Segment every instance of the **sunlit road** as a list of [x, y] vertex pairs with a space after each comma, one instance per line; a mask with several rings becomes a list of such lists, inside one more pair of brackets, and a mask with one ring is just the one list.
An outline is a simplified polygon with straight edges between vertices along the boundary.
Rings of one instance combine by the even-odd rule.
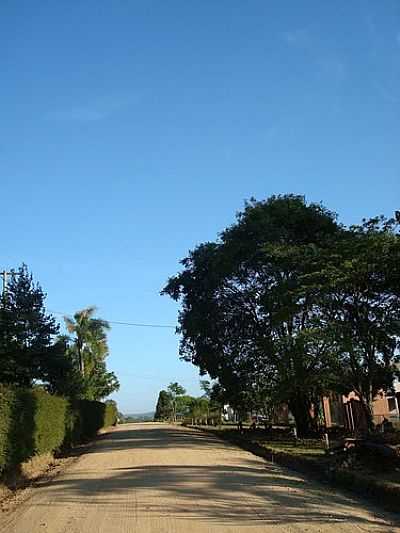
[[212, 437], [195, 431], [161, 424], [123, 425], [100, 439], [92, 450], [82, 456], [62, 474], [46, 485], [33, 489], [30, 497], [13, 511], [2, 515], [0, 519], [0, 533], [82, 533], [175, 532], [184, 533], [207, 532], [251, 532], [255, 531], [316, 532], [399, 531], [387, 515], [377, 512], [356, 500], [339, 494], [322, 485], [311, 482], [288, 470], [266, 463], [261, 459]]

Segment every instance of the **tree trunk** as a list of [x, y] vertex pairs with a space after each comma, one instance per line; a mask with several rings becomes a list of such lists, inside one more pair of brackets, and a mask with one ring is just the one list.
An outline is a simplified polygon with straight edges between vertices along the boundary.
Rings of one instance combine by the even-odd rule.
[[[374, 396], [372, 386], [373, 385], [369, 384], [368, 389], [364, 389], [360, 386], [354, 389], [361, 403], [363, 413], [364, 413], [367, 429], [368, 433], [369, 432], [373, 431], [374, 427], [373, 412], [373, 404]], [[364, 428], [355, 427], [356, 432], [361, 430]]]
[[360, 399], [365, 413], [367, 428], [369, 432], [373, 431], [374, 427], [373, 414], [373, 400], [370, 398], [366, 399], [368, 398], [361, 397]]
[[289, 408], [295, 419], [297, 434], [298, 437], [302, 438], [310, 436], [314, 433], [315, 429], [315, 422], [311, 415], [311, 403], [305, 395], [301, 394], [298, 394], [288, 402]]

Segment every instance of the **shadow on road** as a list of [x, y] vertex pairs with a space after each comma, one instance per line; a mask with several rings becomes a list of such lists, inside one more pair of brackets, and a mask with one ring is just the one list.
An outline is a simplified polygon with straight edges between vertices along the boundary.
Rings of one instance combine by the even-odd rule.
[[[378, 527], [385, 523], [371, 514], [357, 513], [357, 501], [331, 491], [327, 487], [308, 482], [294, 473], [258, 460], [244, 457], [240, 464], [229, 464], [230, 453], [226, 444], [213, 437], [187, 430], [161, 426], [142, 429], [117, 430], [103, 438], [92, 453], [106, 453], [117, 450], [127, 450], [133, 453], [139, 453], [153, 449], [160, 449], [160, 464], [154, 464], [135, 466], [128, 453], [124, 466], [116, 467], [108, 465], [100, 478], [89, 471], [78, 470], [51, 482], [52, 500], [57, 505], [76, 503], [99, 506], [115, 517], [128, 512], [135, 500], [135, 516], [173, 516], [177, 519], [201, 519], [218, 523], [250, 524], [259, 521], [269, 524], [292, 524], [300, 522], [331, 524], [343, 522], [356, 526], [371, 525]], [[186, 449], [196, 456], [201, 450], [203, 459], [199, 464], [179, 464], [163, 464], [161, 450], [180, 449], [184, 459]], [[227, 464], [201, 464], [208, 453], [225, 450], [221, 457]]]
[[160, 426], [129, 430], [120, 429], [110, 434], [103, 435], [94, 451], [97, 453], [106, 453], [117, 450], [125, 450], [129, 448], [136, 449], [156, 449], [177, 448], [200, 449], [211, 448], [214, 450], [219, 447], [225, 447], [230, 444], [224, 444], [217, 438], [203, 433], [197, 432], [183, 428], [176, 428], [169, 426], [164, 426]]

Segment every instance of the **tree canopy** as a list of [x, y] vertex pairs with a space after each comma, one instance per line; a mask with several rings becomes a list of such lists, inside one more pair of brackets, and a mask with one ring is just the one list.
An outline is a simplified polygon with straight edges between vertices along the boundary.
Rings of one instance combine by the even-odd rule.
[[171, 397], [169, 393], [164, 390], [159, 391], [159, 395], [156, 407], [154, 418], [157, 421], [163, 421], [167, 420], [171, 417], [172, 411], [172, 406]]
[[69, 367], [63, 356], [63, 348], [62, 343], [57, 342], [56, 337], [59, 332], [59, 327], [54, 317], [47, 313], [45, 307], [45, 300], [46, 296], [39, 284], [35, 283], [25, 264], [17, 270], [12, 271], [7, 289], [2, 296], [0, 306], [0, 382], [27, 387], [31, 386], [36, 380], [52, 381], [57, 372]]
[[[306, 204], [303, 197], [288, 195], [271, 198], [263, 202], [251, 200], [237, 216], [236, 223], [224, 230], [216, 241], [199, 244], [182, 262], [183, 270], [169, 280], [163, 292], [181, 303], [179, 315], [180, 355], [219, 382], [231, 405], [251, 409], [286, 401], [295, 418], [299, 434], [311, 432], [316, 421], [315, 409], [323, 392], [355, 387], [356, 381], [351, 362], [358, 359], [358, 368], [367, 369], [367, 386], [358, 381], [361, 399], [368, 405], [367, 387], [372, 395], [380, 388], [387, 387], [393, 380], [398, 345], [399, 323], [395, 310], [398, 306], [399, 238], [394, 221], [377, 220], [349, 229], [338, 224], [336, 215], [319, 204]], [[366, 343], [371, 341], [371, 329], [376, 329], [373, 344], [366, 349]], [[371, 360], [368, 364], [365, 359], [367, 351]], [[368, 313], [365, 307], [367, 300], [371, 309]]]
[[66, 328], [73, 337], [66, 338], [67, 342], [67, 353], [76, 369], [80, 374], [81, 393], [86, 399], [99, 400], [104, 398], [119, 389], [119, 383], [117, 378], [113, 372], [108, 372], [106, 366], [105, 360], [109, 353], [107, 341], [107, 333], [110, 327], [107, 321], [94, 317], [97, 308], [93, 306], [79, 311], [75, 313], [73, 318], [65, 317]]

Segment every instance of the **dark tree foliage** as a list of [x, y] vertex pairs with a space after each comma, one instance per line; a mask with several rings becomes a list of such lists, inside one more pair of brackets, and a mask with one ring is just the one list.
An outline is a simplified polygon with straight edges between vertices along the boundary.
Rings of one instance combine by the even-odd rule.
[[169, 419], [172, 415], [172, 399], [170, 394], [166, 390], [160, 391], [156, 407], [154, 418], [157, 421], [164, 421]]
[[[207, 380], [200, 380], [200, 386], [204, 393], [203, 397], [208, 400], [208, 404], [209, 411], [213, 416], [214, 419], [216, 414], [218, 419], [221, 422], [222, 413], [224, 405], [229, 403], [232, 407], [235, 402], [230, 398], [234, 398], [233, 391], [228, 392], [226, 389], [225, 390], [217, 380], [212, 383]], [[241, 409], [240, 411], [241, 402], [235, 404], [240, 406], [237, 411], [240, 415]]]
[[237, 216], [237, 222], [225, 230], [217, 241], [200, 244], [182, 261], [183, 271], [169, 280], [162, 292], [181, 302], [178, 331], [181, 335], [180, 352], [182, 358], [198, 366], [201, 372], [217, 379], [229, 403], [237, 409], [268, 410], [268, 405], [286, 402], [295, 418], [299, 436], [314, 431], [317, 418], [315, 414], [321, 395], [329, 391], [348, 392], [354, 390], [365, 406], [371, 421], [371, 403], [378, 392], [392, 387], [399, 358], [400, 316], [400, 256], [398, 222], [379, 217], [347, 229], [337, 224], [335, 215], [320, 205], [307, 205], [302, 197], [287, 195], [262, 202], [250, 201]]
[[328, 318], [335, 344], [335, 349], [339, 361], [338, 370], [338, 381], [343, 392], [355, 391], [363, 403], [372, 428], [372, 402], [380, 390], [386, 391], [392, 387], [394, 378], [398, 375], [400, 326], [400, 239], [395, 219], [376, 218], [364, 222], [361, 226], [353, 226], [331, 251], [325, 261], [326, 266], [322, 274], [322, 290], [328, 297], [321, 300], [321, 308]]
[[54, 336], [59, 332], [59, 327], [54, 317], [46, 313], [44, 304], [45, 295], [39, 284], [35, 284], [25, 264], [12, 275], [6, 292], [2, 297], [0, 307], [0, 382], [30, 387], [35, 380], [50, 382], [68, 366], [63, 354], [63, 345], [54, 341]]
[[64, 341], [60, 339], [55, 342], [52, 356], [48, 358], [48, 362], [47, 367], [41, 378], [48, 392], [64, 396], [68, 398], [78, 398], [83, 397], [84, 384], [80, 373], [69, 356]]
[[324, 323], [318, 305], [319, 294], [314, 285], [308, 282], [309, 273], [321, 268], [320, 259], [342, 231], [336, 222], [336, 216], [318, 204], [306, 205], [302, 197], [289, 195], [271, 198], [265, 202], [250, 201], [237, 217], [237, 222], [222, 233], [218, 242], [201, 244], [183, 261], [184, 271], [170, 279], [163, 292], [183, 303], [179, 318], [179, 331], [182, 335], [180, 351], [182, 357], [198, 366], [203, 373], [208, 372], [212, 378], [217, 378], [229, 397], [229, 402], [236, 407], [255, 408], [265, 396], [289, 403], [301, 435], [310, 432], [314, 421], [311, 415], [312, 406], [324, 390], [331, 386], [332, 356]]

